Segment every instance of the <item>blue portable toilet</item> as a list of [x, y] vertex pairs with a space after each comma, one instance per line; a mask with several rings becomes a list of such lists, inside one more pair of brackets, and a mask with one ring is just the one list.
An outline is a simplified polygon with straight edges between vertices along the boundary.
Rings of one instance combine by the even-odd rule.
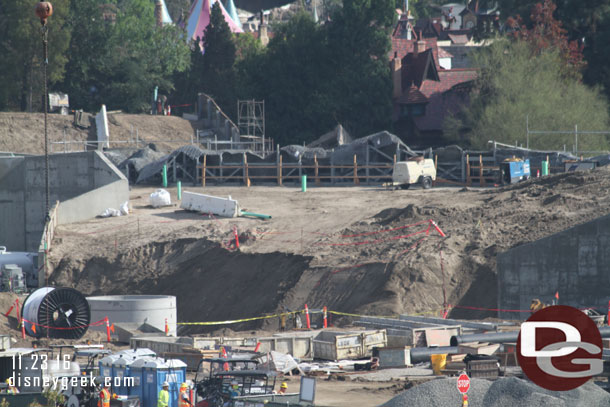
[[[145, 407], [144, 400], [144, 386], [146, 379], [144, 369], [144, 365], [154, 359], [150, 357], [143, 357], [137, 359], [132, 363], [129, 368], [129, 374], [134, 380], [134, 385], [128, 388], [128, 396], [136, 396], [139, 398], [141, 407]], [[152, 407], [156, 407], [156, 404]]]
[[114, 362], [119, 356], [115, 354], [111, 354], [104, 357], [98, 362], [99, 368], [100, 376], [105, 377], [110, 377], [110, 378], [114, 377], [113, 364]]
[[[143, 358], [156, 356], [155, 352], [145, 348], [135, 349], [124, 350], [117, 353], [119, 357], [112, 363], [113, 371], [113, 378], [116, 378], [117, 386], [113, 381], [113, 392], [119, 395], [124, 395], [126, 396], [131, 395], [129, 387], [134, 387], [125, 382], [124, 378], [131, 377], [130, 367], [137, 360]], [[141, 379], [141, 370], [137, 376]], [[133, 383], [135, 386], [135, 377]]]
[[[144, 364], [143, 383], [143, 387], [142, 391], [143, 395], [143, 403], [141, 403], [142, 407], [156, 407], [159, 392], [162, 390], [162, 383], [166, 380], [168, 372], [168, 367], [163, 359], [159, 358], [155, 358], [150, 360]], [[169, 407], [177, 407], [176, 399], [175, 401], [170, 393]]]
[[[166, 379], [169, 384], [170, 402], [169, 407], [178, 407], [178, 403], [179, 391], [181, 383], [186, 382], [186, 369], [187, 365], [182, 360], [176, 359], [169, 359], [165, 361], [168, 368]], [[172, 402], [174, 403], [172, 406]]]

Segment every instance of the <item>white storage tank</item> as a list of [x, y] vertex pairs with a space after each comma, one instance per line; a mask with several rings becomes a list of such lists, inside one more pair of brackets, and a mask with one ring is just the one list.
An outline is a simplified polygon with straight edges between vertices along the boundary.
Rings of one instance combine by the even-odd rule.
[[[91, 312], [91, 319], [92, 323], [103, 319], [107, 316], [111, 324], [115, 323], [133, 323], [142, 324], [146, 323], [164, 332], [166, 320], [169, 328], [169, 335], [176, 336], [176, 325], [177, 319], [176, 296], [154, 295], [113, 295], [111, 296], [99, 296], [87, 297]], [[94, 328], [97, 329], [105, 329], [105, 324]]]

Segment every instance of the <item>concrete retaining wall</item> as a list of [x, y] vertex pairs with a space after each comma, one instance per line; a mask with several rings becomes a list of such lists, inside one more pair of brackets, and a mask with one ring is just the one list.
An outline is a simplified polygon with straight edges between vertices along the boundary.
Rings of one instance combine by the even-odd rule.
[[[499, 254], [497, 259], [498, 281], [498, 308], [528, 310], [533, 298], [538, 298], [550, 304], [556, 292], [559, 292], [559, 303], [576, 307], [597, 307], [605, 311], [610, 297], [608, 289], [610, 285], [610, 216], [605, 216], [540, 240], [516, 247], [504, 253]], [[499, 318], [525, 319], [529, 313], [499, 312]]]
[[[96, 151], [49, 155], [49, 172], [50, 206], [57, 200], [61, 202], [59, 210], [59, 224], [73, 222], [95, 217], [108, 207], [117, 208], [128, 199], [128, 182], [122, 173], [102, 154]], [[11, 251], [37, 251], [44, 225], [45, 209], [45, 182], [44, 171], [45, 165], [44, 156], [32, 156], [28, 157], [0, 157], [0, 245], [6, 246]], [[65, 210], [61, 210], [65, 201]]]

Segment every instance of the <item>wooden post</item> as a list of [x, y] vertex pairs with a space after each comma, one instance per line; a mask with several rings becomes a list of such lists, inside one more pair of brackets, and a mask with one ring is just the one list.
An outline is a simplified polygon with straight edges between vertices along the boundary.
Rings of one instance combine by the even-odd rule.
[[331, 170], [331, 178], [330, 180], [332, 185], [336, 184], [335, 183], [335, 172], [333, 156], [331, 153], [330, 165], [331, 167], [330, 172]]
[[[435, 166], [436, 178], [438, 178], [438, 155], [435, 155], [434, 166]], [[434, 180], [433, 183], [434, 187], [436, 184], [436, 180]]]
[[319, 170], [318, 166], [317, 155], [314, 155], [314, 166], [315, 166], [314, 170], [315, 184], [318, 185], [320, 184], [319, 175]]
[[471, 186], [471, 182], [470, 165], [469, 156], [467, 153], [466, 158], [466, 182], [467, 186]]
[[394, 154], [393, 159], [393, 164], [396, 164], [396, 157], [397, 159], [396, 154]]
[[353, 162], [354, 167], [353, 171], [354, 177], [354, 185], [359, 185], [359, 181], [357, 171], [358, 171], [357, 164], [357, 156], [358, 155], [354, 154], [354, 164]]
[[282, 186], [282, 157], [280, 153], [279, 158], [277, 170], [277, 181], [279, 186]]
[[369, 152], [370, 148], [368, 144], [366, 146], [365, 166], [366, 184], [368, 185], [370, 184], [370, 180], [369, 175], [370, 175], [369, 166]]
[[207, 155], [204, 154], [203, 160], [202, 171], [202, 187], [205, 187], [206, 185], [206, 165]]
[[482, 156], [480, 153], [479, 158], [479, 168], [480, 182], [480, 186], [483, 187], [486, 185], [485, 179], [483, 175], [483, 165]]
[[247, 157], [246, 153], [243, 153], [243, 168], [244, 184], [248, 187], [250, 187], [250, 182], [248, 174], [248, 168]]

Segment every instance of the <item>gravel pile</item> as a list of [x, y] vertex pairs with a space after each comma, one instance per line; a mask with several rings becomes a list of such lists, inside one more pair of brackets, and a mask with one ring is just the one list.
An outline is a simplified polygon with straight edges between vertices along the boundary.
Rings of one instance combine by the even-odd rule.
[[[470, 407], [482, 406], [487, 407], [512, 407], [516, 406], [543, 407], [597, 406], [610, 405], [610, 394], [594, 384], [590, 382], [574, 390], [567, 392], [554, 392], [545, 390], [527, 381], [513, 377], [508, 378], [502, 378], [492, 382], [484, 379], [471, 379], [471, 386], [468, 394]], [[461, 396], [457, 390], [455, 378], [444, 378], [430, 381], [403, 392], [383, 405], [383, 407], [417, 407], [421, 406], [448, 407], [453, 407], [461, 405]]]

